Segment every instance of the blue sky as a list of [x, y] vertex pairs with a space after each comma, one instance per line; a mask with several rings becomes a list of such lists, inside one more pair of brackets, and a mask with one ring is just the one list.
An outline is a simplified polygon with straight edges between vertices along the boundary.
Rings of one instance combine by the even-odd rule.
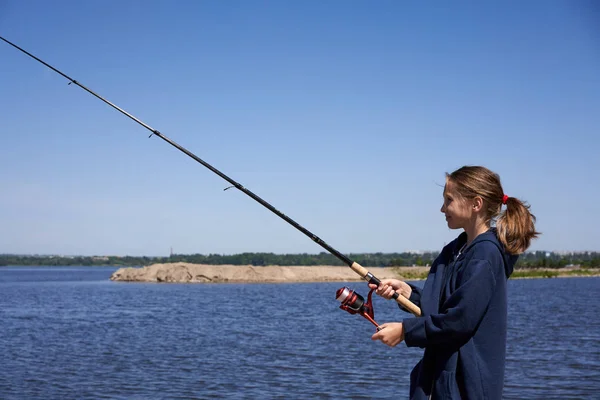
[[[587, 1], [465, 2], [337, 1], [0, 1], [0, 35], [18, 44], [165, 134], [275, 206], [343, 253], [438, 250], [460, 232], [449, 230], [440, 211], [444, 174], [464, 165], [485, 165], [501, 175], [506, 194], [528, 201], [543, 233], [531, 250], [573, 251], [600, 250], [599, 177], [600, 31], [598, 7]], [[172, 247], [175, 253], [320, 252], [321, 247], [238, 190], [223, 191], [228, 183], [137, 125], [34, 60], [0, 42], [0, 253], [151, 255], [167, 255]]]

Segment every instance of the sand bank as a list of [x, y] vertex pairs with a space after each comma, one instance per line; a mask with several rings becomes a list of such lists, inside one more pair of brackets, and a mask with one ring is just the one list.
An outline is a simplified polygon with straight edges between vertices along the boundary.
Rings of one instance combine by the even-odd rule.
[[[141, 268], [121, 268], [114, 272], [110, 279], [114, 281], [143, 282], [201, 283], [270, 283], [356, 281], [363, 279], [347, 266], [269, 266], [209, 265], [185, 263], [169, 263], [167, 264], [155, 264]], [[392, 278], [411, 279], [428, 271], [428, 267], [395, 267], [391, 268], [367, 268], [373, 275], [380, 279]]]

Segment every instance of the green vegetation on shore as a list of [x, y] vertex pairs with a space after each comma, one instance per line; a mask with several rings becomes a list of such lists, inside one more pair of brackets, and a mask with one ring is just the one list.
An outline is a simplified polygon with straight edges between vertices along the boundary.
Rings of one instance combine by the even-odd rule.
[[600, 276], [600, 268], [594, 268], [590, 269], [586, 268], [574, 268], [572, 269], [522, 269], [514, 271], [510, 278], [548, 278], [563, 277], [586, 276]]
[[[0, 265], [28, 266], [142, 266], [157, 263], [185, 262], [189, 263], [215, 265], [250, 265], [259, 266], [270, 265], [293, 266], [344, 265], [342, 262], [329, 253], [322, 252], [318, 254], [305, 254], [244, 253], [232, 255], [211, 254], [207, 255], [197, 254], [175, 254], [168, 257], [96, 256], [23, 255], [0, 254]], [[525, 253], [519, 257], [516, 269], [561, 269], [568, 266], [578, 266], [582, 268], [600, 268], [600, 252], [560, 253], [538, 251]], [[364, 253], [348, 254], [349, 258], [366, 267], [425, 266], [431, 265], [439, 253], [435, 252], [425, 252], [421, 253], [405, 252], [403, 253]]]
[[[595, 268], [591, 269], [575, 267], [577, 268], [541, 269], [521, 269], [514, 271], [510, 278], [513, 279], [536, 278], [547, 278], [570, 277], [593, 276], [600, 276], [600, 268]], [[422, 269], [415, 268], [415, 271], [408, 271], [404, 268], [401, 272], [398, 268], [398, 275], [407, 280], [423, 280], [427, 278], [428, 270], [423, 271]]]

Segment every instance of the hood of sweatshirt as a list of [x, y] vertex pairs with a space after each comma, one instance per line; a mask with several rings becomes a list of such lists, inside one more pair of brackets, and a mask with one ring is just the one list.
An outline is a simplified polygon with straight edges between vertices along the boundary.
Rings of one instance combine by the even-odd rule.
[[[496, 228], [490, 228], [489, 230], [477, 236], [463, 251], [464, 254], [472, 247], [478, 244], [485, 241], [493, 243], [498, 249], [503, 257], [506, 277], [509, 278], [514, 270], [514, 266], [518, 258], [518, 255], [514, 255], [507, 253], [504, 247], [500, 242], [497, 236], [497, 232]], [[456, 249], [460, 249], [467, 241], [467, 235], [464, 231], [458, 238], [456, 245]]]

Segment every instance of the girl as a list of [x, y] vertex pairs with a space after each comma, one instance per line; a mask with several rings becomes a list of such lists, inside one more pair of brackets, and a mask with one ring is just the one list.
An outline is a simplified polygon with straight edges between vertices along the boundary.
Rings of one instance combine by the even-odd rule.
[[[519, 254], [528, 248], [532, 239], [540, 234], [534, 230], [535, 217], [529, 212], [529, 206], [517, 199], [504, 194], [498, 175], [481, 166], [466, 166], [446, 175], [442, 210], [449, 228], [465, 230], [457, 238], [442, 249], [441, 253], [433, 263], [422, 290], [397, 279], [382, 280], [375, 293], [389, 300], [395, 291], [409, 299], [422, 309], [422, 317], [405, 319], [401, 322], [386, 323], [372, 338], [392, 347], [404, 341], [407, 346], [425, 348], [423, 357], [410, 374], [410, 399], [501, 399], [503, 390], [507, 324], [507, 282]], [[507, 210], [501, 212], [504, 203]]]

